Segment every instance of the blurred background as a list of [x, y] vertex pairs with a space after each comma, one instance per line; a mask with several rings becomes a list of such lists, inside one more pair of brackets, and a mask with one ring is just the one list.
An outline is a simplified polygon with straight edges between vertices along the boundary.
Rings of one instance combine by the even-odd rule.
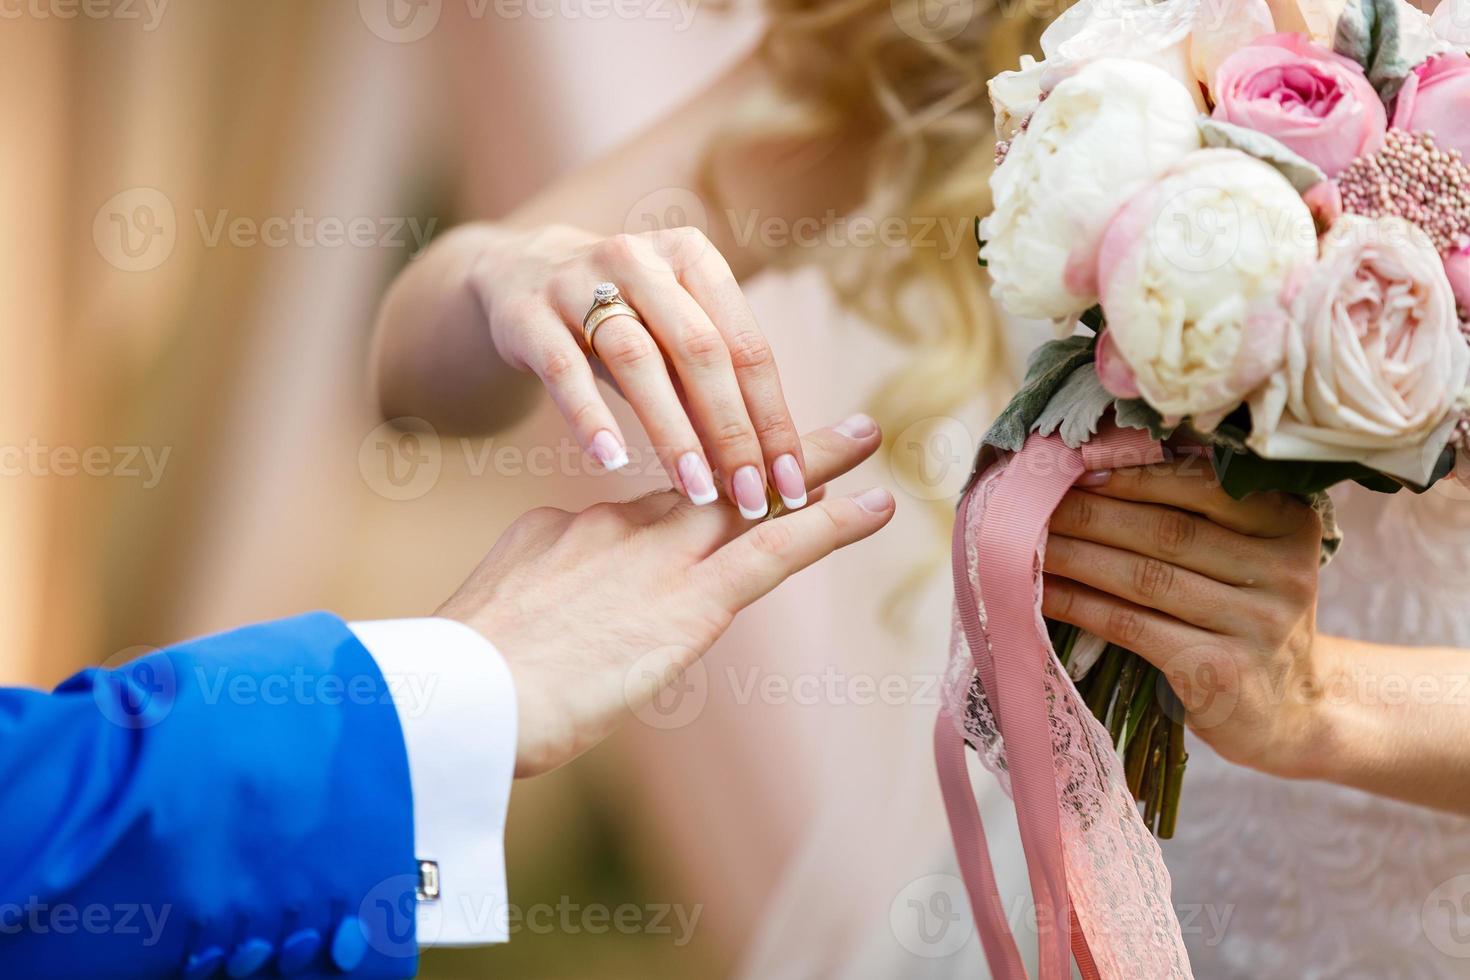
[[[29, 0], [7, 6], [0, 24], [0, 75], [6, 92], [0, 182], [0, 468], [0, 532], [0, 679], [49, 687], [80, 667], [240, 624], [324, 607], [352, 620], [430, 614], [518, 514], [541, 503], [573, 508], [666, 485], [653, 466], [602, 479], [581, 458], [548, 404], [510, 431], [475, 440], [381, 428], [365, 367], [376, 302], [393, 276], [431, 236], [469, 218], [494, 218], [549, 180], [625, 139], [697, 90], [758, 41], [759, 15], [671, 0], [638, 6], [436, 0], [151, 0]], [[813, 835], [851, 835], [834, 882], [888, 881], [871, 895], [836, 887], [831, 901], [868, 904], [832, 921], [885, 936], [894, 889], [941, 859], [883, 839], [870, 802], [915, 777], [914, 807], [934, 809], [925, 747], [934, 704], [914, 692], [942, 666], [949, 618], [941, 580], [894, 618], [881, 608], [924, 559], [943, 555], [944, 541], [916, 511], [958, 487], [907, 487], [880, 459], [858, 478], [903, 489], [896, 525], [834, 566], [801, 578], [740, 623], [692, 681], [693, 698], [643, 721], [562, 772], [515, 788], [508, 842], [512, 899], [525, 921], [505, 948], [427, 953], [425, 977], [713, 976], [738, 972], [762, 926], [802, 930], [805, 900], [782, 886]], [[838, 311], [819, 276], [798, 272], [763, 275], [749, 293], [779, 356], [799, 425], [814, 429], [862, 408], [897, 351]], [[902, 698], [854, 694], [851, 679], [907, 677]], [[636, 929], [615, 929], [587, 909], [636, 906]], [[840, 694], [815, 699], [792, 692], [836, 669]], [[949, 450], [961, 471], [971, 452], [963, 429]], [[923, 847], [944, 845], [942, 823], [931, 823]], [[871, 942], [825, 931], [813, 944]]]

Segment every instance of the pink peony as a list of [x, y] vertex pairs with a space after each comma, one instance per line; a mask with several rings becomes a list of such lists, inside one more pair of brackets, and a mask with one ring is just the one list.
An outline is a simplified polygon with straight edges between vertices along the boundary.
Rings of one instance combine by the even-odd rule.
[[1461, 51], [1432, 58], [1413, 72], [1406, 81], [1397, 101], [1393, 123], [1395, 127], [1416, 133], [1430, 132], [1434, 134], [1436, 143], [1445, 150], [1458, 149], [1470, 163], [1470, 56]]
[[1105, 391], [1117, 398], [1130, 399], [1138, 398], [1142, 393], [1138, 386], [1136, 375], [1116, 347], [1112, 331], [1104, 330], [1097, 342], [1095, 353], [1095, 367], [1100, 383]]
[[1291, 324], [1286, 334], [1285, 367], [1251, 398], [1252, 424], [1251, 447], [1266, 458], [1357, 462], [1416, 482], [1425, 482], [1454, 422], [1451, 414], [1470, 381], [1470, 348], [1461, 332], [1452, 291], [1438, 254], [1424, 231], [1397, 217], [1373, 219], [1346, 214], [1323, 241], [1321, 259], [1294, 282], [1288, 304]]
[[1278, 34], [1265, 37], [1234, 53], [1219, 66], [1215, 81], [1216, 107], [1215, 118], [1267, 134], [1323, 169], [1329, 178], [1335, 176], [1361, 155], [1376, 153], [1383, 145], [1387, 126], [1386, 109], [1359, 65], [1296, 34]]

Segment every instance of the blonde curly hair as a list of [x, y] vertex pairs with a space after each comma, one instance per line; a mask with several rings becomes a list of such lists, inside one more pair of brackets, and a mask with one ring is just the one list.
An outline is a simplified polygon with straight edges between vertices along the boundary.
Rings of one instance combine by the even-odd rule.
[[[899, 470], [916, 463], [893, 450], [893, 439], [916, 421], [951, 415], [987, 391], [1005, 370], [1003, 331], [971, 245], [974, 218], [990, 210], [988, 179], [995, 156], [994, 120], [987, 96], [987, 79], [1017, 65], [1023, 53], [1039, 53], [1040, 32], [1071, 0], [1043, 12], [1049, 4], [1004, 0], [764, 0], [769, 24], [759, 53], [779, 85], [779, 98], [730, 124], [720, 142], [790, 137], [820, 139], [854, 133], [869, 141], [863, 200], [856, 211], [874, 220], [898, 217], [911, 236], [894, 248], [843, 247], [774, 251], [765, 257], [773, 264], [820, 263], [841, 305], [905, 344], [910, 354], [874, 395], [872, 407], [888, 434], [890, 463]], [[962, 247], [957, 254], [923, 238], [937, 221]], [[952, 516], [947, 502], [938, 502], [934, 516], [946, 533]], [[909, 583], [916, 586], [926, 567]]]

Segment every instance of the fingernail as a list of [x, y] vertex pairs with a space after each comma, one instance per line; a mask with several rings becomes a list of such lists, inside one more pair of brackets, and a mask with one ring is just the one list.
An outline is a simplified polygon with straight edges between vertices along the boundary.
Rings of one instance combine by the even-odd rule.
[[698, 453], [690, 451], [682, 456], [677, 465], [680, 478], [691, 501], [697, 505], [706, 505], [714, 502], [719, 497], [708, 466]]
[[855, 414], [834, 427], [834, 431], [848, 438], [857, 439], [869, 438], [879, 430], [876, 421], [866, 414]]
[[1098, 470], [1086, 473], [1076, 481], [1075, 485], [1081, 487], [1100, 487], [1106, 485], [1110, 480], [1112, 476], [1112, 470]]
[[628, 463], [628, 456], [625, 448], [611, 431], [603, 429], [597, 432], [592, 438], [590, 446], [591, 455], [599, 461], [605, 471], [612, 472], [620, 469]]
[[732, 481], [735, 499], [742, 517], [748, 520], [756, 520], [764, 517], [769, 510], [763, 482], [759, 472], [754, 466], [748, 465], [739, 468], [734, 475]]
[[772, 464], [772, 472], [775, 485], [785, 507], [789, 510], [799, 509], [807, 504], [807, 494], [803, 474], [793, 454], [784, 454]]
[[875, 514], [884, 514], [894, 506], [893, 496], [884, 488], [872, 488], [856, 494], [852, 498], [863, 510]]

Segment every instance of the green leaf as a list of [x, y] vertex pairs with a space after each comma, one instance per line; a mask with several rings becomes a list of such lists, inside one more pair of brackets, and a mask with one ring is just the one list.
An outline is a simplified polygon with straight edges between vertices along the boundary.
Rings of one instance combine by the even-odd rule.
[[1096, 305], [1083, 313], [1079, 318], [1079, 322], [1096, 334], [1100, 333], [1106, 325], [1105, 315], [1101, 305]]
[[1338, 22], [1334, 45], [1335, 51], [1359, 63], [1385, 103], [1390, 102], [1398, 93], [1414, 66], [1411, 59], [1406, 56], [1401, 40], [1398, 0], [1349, 0]]
[[1153, 439], [1161, 441], [1172, 436], [1177, 427], [1166, 425], [1161, 415], [1142, 399], [1120, 399], [1115, 402], [1115, 420], [1119, 426], [1148, 431]]
[[1200, 118], [1198, 125], [1205, 144], [1210, 147], [1221, 147], [1235, 149], [1268, 163], [1285, 176], [1299, 193], [1303, 193], [1327, 179], [1325, 171], [1265, 133], [1208, 118]]
[[1045, 436], [1059, 431], [1064, 443], [1070, 448], [1077, 449], [1096, 434], [1102, 417], [1115, 400], [1103, 387], [1092, 364], [1086, 363], [1074, 370], [1057, 390], [1033, 425], [1033, 430]]
[[1090, 363], [1093, 357], [1094, 337], [1077, 336], [1045, 343], [1032, 354], [1022, 387], [996, 419], [983, 440], [984, 444], [1009, 452], [1020, 451], [1032, 429], [1057, 391], [1079, 366]]
[[1291, 493], [1307, 498], [1344, 482], [1356, 481], [1372, 489], [1391, 493], [1402, 489], [1402, 485], [1360, 464], [1337, 462], [1319, 462], [1265, 459], [1253, 453], [1221, 448], [1214, 455], [1215, 469], [1224, 489], [1234, 498], [1242, 499], [1254, 493], [1275, 491]]

